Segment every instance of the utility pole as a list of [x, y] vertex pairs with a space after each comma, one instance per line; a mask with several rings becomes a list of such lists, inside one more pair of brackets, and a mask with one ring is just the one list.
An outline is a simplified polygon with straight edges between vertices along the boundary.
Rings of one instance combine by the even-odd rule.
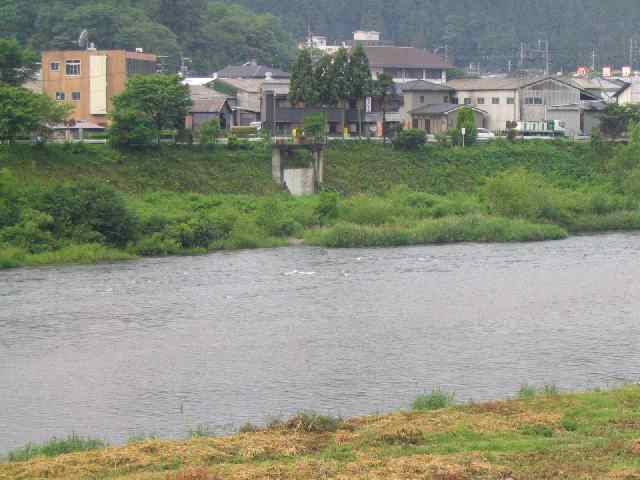
[[596, 52], [596, 48], [594, 47], [592, 51], [592, 72], [595, 72], [596, 68], [596, 58], [597, 54]]
[[545, 41], [545, 75], [549, 76], [550, 72], [550, 61], [549, 46], [549, 42], [548, 37]]
[[444, 56], [445, 64], [446, 64], [450, 63], [448, 61], [449, 58], [448, 53], [448, 44], [445, 44], [444, 49]]
[[630, 38], [629, 57], [629, 66], [630, 66], [632, 71], [633, 71], [634, 55], [634, 39], [632, 38]]
[[523, 68], [524, 68], [525, 64], [525, 43], [523, 42], [521, 42], [520, 49], [520, 67]]

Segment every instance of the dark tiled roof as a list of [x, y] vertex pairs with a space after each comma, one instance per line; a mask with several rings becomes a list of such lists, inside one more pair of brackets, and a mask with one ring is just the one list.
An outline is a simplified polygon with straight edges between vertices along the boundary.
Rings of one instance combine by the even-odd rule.
[[370, 63], [371, 67], [405, 68], [429, 68], [442, 69], [451, 68], [451, 65], [447, 64], [443, 58], [427, 50], [410, 47], [372, 46], [364, 47]]
[[448, 86], [441, 85], [428, 81], [420, 80], [399, 84], [400, 88], [404, 91], [454, 91], [454, 89]]
[[190, 110], [191, 112], [200, 113], [216, 113], [222, 110], [228, 97], [220, 94], [211, 88], [204, 86], [190, 86], [190, 91], [192, 103]]
[[245, 64], [237, 66], [228, 66], [217, 73], [219, 78], [243, 78], [250, 79], [255, 78], [260, 79], [264, 79], [269, 72], [272, 78], [290, 78], [288, 73], [276, 68], [257, 64], [254, 62], [249, 62]]

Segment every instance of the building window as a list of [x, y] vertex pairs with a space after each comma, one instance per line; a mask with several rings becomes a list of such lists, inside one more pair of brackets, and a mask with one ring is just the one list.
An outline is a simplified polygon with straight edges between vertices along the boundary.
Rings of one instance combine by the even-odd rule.
[[478, 97], [477, 100], [477, 104], [480, 105], [484, 105], [485, 103], [485, 98], [483, 97]]
[[59, 72], [60, 70], [60, 63], [58, 62], [51, 62], [50, 65], [50, 70], [53, 72]]
[[420, 100], [419, 98], [420, 104], [424, 104], [425, 100], [425, 96], [420, 96]]
[[464, 105], [471, 105], [472, 103], [472, 99], [470, 98], [465, 98], [464, 101]]
[[65, 62], [65, 74], [69, 76], [79, 76], [81, 73], [81, 64], [80, 60], [69, 60]]
[[412, 121], [412, 128], [414, 129], [418, 129], [419, 127], [418, 119], [417, 118], [413, 118]]
[[127, 59], [127, 73], [129, 76], [138, 75], [148, 75], [156, 73], [158, 69], [158, 65], [154, 62], [144, 60], [134, 59]]
[[80, 92], [79, 92], [75, 91], [77, 92], [72, 92], [72, 101], [78, 102], [81, 100], [81, 96]]
[[63, 92], [56, 92], [55, 97], [57, 102], [58, 101], [64, 101], [65, 99], [65, 93]]
[[500, 103], [500, 98], [498, 97], [493, 97], [492, 100], [492, 104], [495, 105], [499, 105]]
[[528, 105], [543, 105], [543, 101], [542, 97], [526, 97], [525, 100], [525, 104]]
[[459, 100], [458, 97], [452, 97], [451, 99], [451, 103], [456, 105], [459, 104]]
[[515, 104], [515, 98], [513, 97], [508, 97], [507, 100], [507, 104], [511, 105]]
[[450, 98], [449, 96], [445, 96], [443, 100], [445, 100], [442, 102], [446, 104], [450, 103]]

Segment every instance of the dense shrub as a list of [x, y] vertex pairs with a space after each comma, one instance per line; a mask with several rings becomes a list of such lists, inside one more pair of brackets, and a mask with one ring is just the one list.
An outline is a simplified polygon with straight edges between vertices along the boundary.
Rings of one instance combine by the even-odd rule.
[[392, 142], [395, 149], [407, 151], [413, 151], [426, 144], [426, 134], [424, 130], [416, 129], [407, 129], [399, 132]]
[[315, 210], [320, 225], [325, 225], [337, 220], [339, 213], [339, 195], [335, 193], [324, 192], [320, 194], [319, 203]]
[[403, 214], [404, 208], [397, 205], [385, 198], [362, 195], [357, 195], [343, 201], [339, 212], [340, 220], [348, 222], [363, 225], [380, 225], [393, 222]]
[[50, 230], [54, 222], [53, 218], [48, 214], [31, 209], [22, 211], [20, 222], [14, 225], [0, 230], [0, 243], [5, 242], [25, 250], [30, 253], [38, 253], [46, 251], [53, 248], [56, 242], [52, 233]]
[[256, 214], [256, 223], [265, 230], [269, 236], [280, 237], [288, 237], [293, 235], [302, 229], [302, 226], [295, 221], [284, 205], [282, 199], [275, 197], [261, 201]]
[[235, 219], [229, 216], [221, 215], [214, 212], [198, 212], [184, 222], [172, 225], [166, 228], [167, 237], [175, 241], [185, 249], [202, 248], [207, 248], [215, 242], [223, 240], [227, 238], [232, 230]]
[[344, 423], [342, 419], [330, 416], [320, 415], [314, 412], [307, 411], [303, 411], [292, 417], [283, 424], [286, 429], [298, 432], [313, 433], [318, 433], [335, 432], [343, 427]]
[[502, 173], [489, 180], [483, 190], [490, 212], [499, 215], [514, 218], [524, 218], [532, 220], [544, 219], [563, 224], [567, 222], [570, 215], [571, 208], [569, 195], [548, 184], [540, 174], [527, 172], [523, 169], [517, 169]]
[[89, 229], [102, 235], [106, 243], [115, 246], [124, 246], [135, 237], [136, 219], [127, 208], [123, 196], [111, 187], [102, 183], [90, 180], [76, 183], [59, 184], [49, 188], [35, 195], [34, 201], [37, 208], [50, 215], [53, 220], [52, 227], [54, 234], [63, 237], [74, 239], [74, 233], [80, 231], [85, 233]]
[[7, 226], [13, 225], [19, 221], [20, 211], [18, 206], [19, 190], [15, 176], [7, 169], [2, 169], [0, 172], [0, 229]]

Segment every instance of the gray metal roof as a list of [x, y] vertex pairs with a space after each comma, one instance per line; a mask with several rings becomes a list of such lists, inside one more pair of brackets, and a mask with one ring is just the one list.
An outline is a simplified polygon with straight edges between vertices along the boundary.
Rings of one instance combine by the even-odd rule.
[[369, 60], [369, 64], [373, 67], [404, 68], [444, 69], [451, 68], [451, 65], [445, 62], [443, 58], [427, 50], [410, 47], [384, 46], [365, 46], [364, 48]]
[[454, 90], [453, 87], [440, 85], [433, 82], [421, 80], [420, 80], [399, 84], [400, 89], [403, 91], [445, 91], [449, 92]]
[[251, 61], [244, 64], [245, 65], [228, 66], [217, 73], [218, 78], [233, 78], [256, 79], [265, 79], [267, 74], [270, 73], [272, 78], [289, 78], [290, 75], [282, 70], [272, 67], [257, 64], [255, 61]]

